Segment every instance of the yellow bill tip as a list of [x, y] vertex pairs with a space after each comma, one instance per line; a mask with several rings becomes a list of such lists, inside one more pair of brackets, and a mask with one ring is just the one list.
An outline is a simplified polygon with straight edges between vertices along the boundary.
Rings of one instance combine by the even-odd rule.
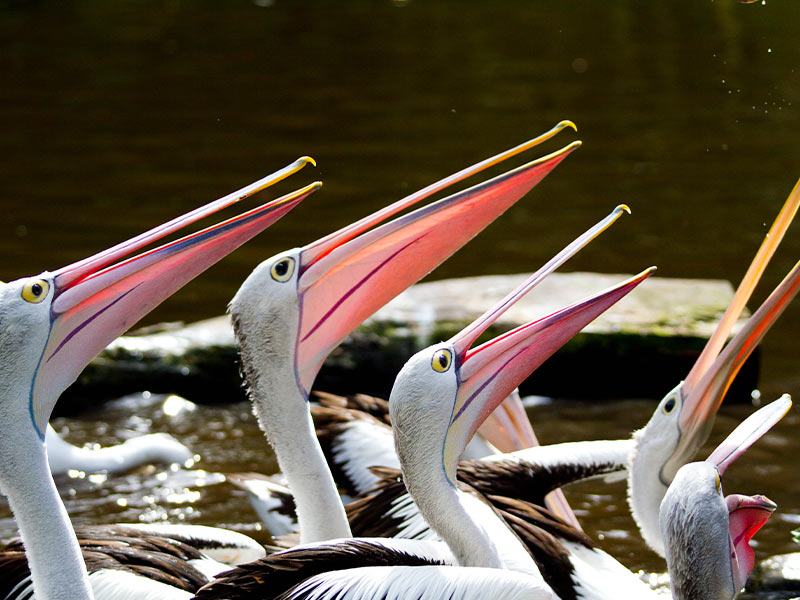
[[302, 162], [305, 166], [305, 164], [309, 164], [315, 167], [317, 166], [316, 160], [309, 156], [303, 156], [298, 159], [298, 162]]
[[578, 129], [576, 125], [573, 121], [569, 120], [563, 120], [557, 124], [557, 129], [572, 128], [577, 133]]
[[620, 213], [624, 212], [628, 214], [631, 214], [631, 210], [628, 205], [624, 204], [619, 204], [614, 210], [614, 212]]

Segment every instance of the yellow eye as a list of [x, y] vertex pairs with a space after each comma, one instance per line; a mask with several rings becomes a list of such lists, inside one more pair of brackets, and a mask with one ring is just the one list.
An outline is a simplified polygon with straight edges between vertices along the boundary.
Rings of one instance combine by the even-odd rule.
[[450, 367], [452, 363], [452, 353], [446, 349], [440, 349], [433, 355], [432, 362], [432, 368], [436, 371], [442, 373], [447, 371]]
[[25, 301], [32, 303], [38, 303], [44, 300], [47, 296], [50, 286], [47, 281], [39, 279], [40, 280], [34, 280], [26, 283], [22, 290], [21, 296]]
[[276, 281], [283, 282], [288, 281], [292, 276], [295, 266], [295, 260], [289, 256], [284, 258], [280, 259], [273, 264], [270, 271], [271, 275]]
[[715, 472], [716, 484], [716, 490], [718, 494], [722, 494], [722, 489], [720, 476], [718, 471]]
[[669, 397], [664, 404], [662, 409], [665, 414], [670, 414], [674, 409], [677, 403], [676, 397]]

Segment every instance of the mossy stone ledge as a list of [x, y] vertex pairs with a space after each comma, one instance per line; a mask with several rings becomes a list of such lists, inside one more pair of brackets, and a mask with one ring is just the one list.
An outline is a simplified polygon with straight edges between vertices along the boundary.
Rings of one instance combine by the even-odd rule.
[[[536, 371], [522, 386], [522, 394], [537, 394], [565, 398], [659, 398], [685, 376], [734, 294], [728, 281], [650, 278], [590, 325]], [[178, 394], [198, 403], [223, 403], [244, 399], [236, 345], [227, 315], [187, 325], [169, 324], [132, 333], [113, 342], [87, 368], [58, 404], [58, 412], [75, 412], [85, 404], [144, 390]], [[524, 280], [527, 275], [494, 275], [420, 283], [404, 292], [353, 333], [330, 356], [316, 380], [315, 388], [339, 393], [358, 392], [387, 396], [396, 374], [410, 355], [424, 347], [450, 337]], [[620, 282], [628, 276], [590, 273], [553, 274], [509, 310], [487, 335], [494, 335]], [[744, 399], [757, 384], [758, 360], [754, 355], [743, 368], [729, 396]]]

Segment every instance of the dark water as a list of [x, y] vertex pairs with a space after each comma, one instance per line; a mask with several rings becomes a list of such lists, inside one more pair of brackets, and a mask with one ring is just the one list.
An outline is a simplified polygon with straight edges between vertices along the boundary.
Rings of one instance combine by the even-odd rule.
[[[565, 117], [577, 122], [584, 145], [523, 201], [430, 277], [530, 271], [621, 201], [634, 211], [570, 263], [569, 269], [630, 273], [656, 263], [662, 276], [722, 278], [738, 282], [771, 221], [800, 174], [800, 47], [797, 42], [800, 3], [772, 1], [744, 6], [733, 0], [623, 2], [423, 1], [126, 1], [110, 3], [4, 0], [0, 6], [0, 279], [9, 280], [66, 264], [239, 187], [304, 154], [314, 155], [320, 166], [293, 178], [298, 186], [320, 177], [326, 186], [292, 214], [163, 305], [147, 321], [196, 319], [221, 313], [240, 282], [260, 260], [288, 247], [304, 244], [438, 178], [539, 133]], [[178, 517], [213, 523], [249, 523], [245, 502], [222, 485], [197, 485], [193, 475], [146, 473], [100, 482], [75, 481], [69, 509], [82, 520]], [[108, 442], [125, 430], [169, 430], [197, 449], [206, 470], [270, 469], [271, 461], [245, 407], [200, 409], [188, 417], [153, 420], [150, 409], [107, 409], [71, 425], [73, 440]], [[796, 443], [790, 422], [750, 454], [764, 463], [731, 474], [729, 490], [768, 493], [782, 509], [758, 539], [769, 553], [791, 549], [787, 531], [800, 517]], [[572, 439], [619, 436], [644, 423], [650, 404], [610, 404], [591, 410], [559, 405], [535, 409], [536, 420], [559, 420], [542, 434]], [[800, 306], [795, 302], [764, 342], [762, 389], [766, 397], [800, 392], [797, 358]], [[608, 543], [630, 566], [656, 568], [659, 562], [629, 543], [621, 488], [575, 501], [590, 508], [587, 527], [599, 526]], [[756, 295], [762, 299], [800, 257], [798, 226], [788, 234]], [[718, 439], [744, 413], [731, 407], [720, 422]], [[183, 488], [202, 492], [181, 496]], [[6, 520], [2, 535], [14, 530]]]

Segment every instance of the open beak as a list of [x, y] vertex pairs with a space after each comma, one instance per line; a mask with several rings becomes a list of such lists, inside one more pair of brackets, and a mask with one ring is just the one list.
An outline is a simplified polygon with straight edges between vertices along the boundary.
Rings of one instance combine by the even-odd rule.
[[[511, 452], [539, 445], [519, 395], [518, 389], [514, 388], [507, 398], [492, 413], [488, 415], [479, 428], [481, 434], [502, 452]], [[556, 489], [545, 496], [545, 504], [549, 510], [558, 516], [561, 520], [582, 531], [582, 527], [561, 489]], [[608, 220], [582, 239], [581, 247], [606, 227], [610, 225], [613, 220]], [[627, 207], [621, 206], [614, 210], [610, 219], [617, 219]], [[567, 252], [564, 259], [572, 254]]]
[[551, 314], [518, 327], [473, 349], [469, 349], [476, 339], [507, 310], [548, 275], [608, 227], [628, 208], [619, 206], [610, 215], [579, 237], [497, 304], [450, 340], [455, 355], [453, 359], [457, 369], [459, 385], [445, 447], [447, 462], [455, 463], [471, 437], [492, 411], [532, 372], [554, 352], [586, 325], [633, 289], [655, 270], [651, 268], [606, 291], [561, 309]]
[[769, 231], [714, 333], [684, 381], [677, 390], [682, 396], [679, 424], [681, 436], [678, 446], [662, 469], [661, 479], [666, 483], [671, 482], [680, 467], [692, 459], [711, 431], [716, 413], [727, 391], [739, 370], [766, 333], [797, 293], [800, 282], [800, 261], [791, 271], [733, 339], [723, 348], [733, 326], [737, 321], [761, 275], [791, 222], [800, 204], [800, 181], [798, 181]]
[[302, 158], [283, 169], [249, 186], [102, 252], [51, 273], [54, 291], [50, 309], [51, 330], [34, 379], [31, 408], [34, 422], [42, 438], [56, 399], [93, 357], [109, 343], [190, 280], [275, 222], [322, 185], [318, 182], [210, 227], [132, 257], [128, 256], [174, 232], [279, 181], [314, 161]]
[[[747, 496], [735, 494], [724, 497], [729, 515], [729, 530], [732, 568], [736, 592], [745, 585], [754, 564], [754, 553], [749, 543], [753, 536], [766, 522], [778, 506], [763, 495]], [[792, 404], [790, 396], [786, 394], [777, 400], [761, 408], [746, 419], [713, 451], [706, 461], [714, 465], [720, 475], [754, 443], [775, 425], [788, 412]]]
[[296, 355], [297, 379], [306, 394], [327, 355], [352, 331], [379, 308], [441, 263], [530, 190], [581, 144], [577, 140], [558, 151], [478, 185], [377, 226], [396, 214], [448, 186], [548, 139], [565, 128], [574, 127], [570, 122], [562, 122], [546, 134], [461, 171], [303, 248], [299, 263], [298, 293], [300, 300], [300, 324]]
[[754, 566], [755, 560], [755, 554], [750, 544], [751, 539], [763, 526], [777, 508], [776, 504], [763, 495], [748, 496], [735, 494], [724, 497], [729, 513], [729, 535], [731, 551], [731, 561], [735, 587], [737, 591], [743, 588]]
[[484, 422], [479, 429], [479, 433], [488, 440], [502, 453], [508, 453], [540, 445], [536, 438], [519, 394], [519, 390], [515, 388], [511, 393], [489, 417]]
[[455, 444], [467, 443], [483, 421], [507, 395], [557, 350], [589, 323], [626, 295], [656, 270], [654, 266], [605, 291], [561, 309], [540, 319], [526, 324], [470, 350], [467, 345], [471, 335], [463, 331], [451, 340], [456, 350], [456, 363], [459, 367], [459, 389], [450, 426], [461, 420], [466, 421], [463, 439]]

